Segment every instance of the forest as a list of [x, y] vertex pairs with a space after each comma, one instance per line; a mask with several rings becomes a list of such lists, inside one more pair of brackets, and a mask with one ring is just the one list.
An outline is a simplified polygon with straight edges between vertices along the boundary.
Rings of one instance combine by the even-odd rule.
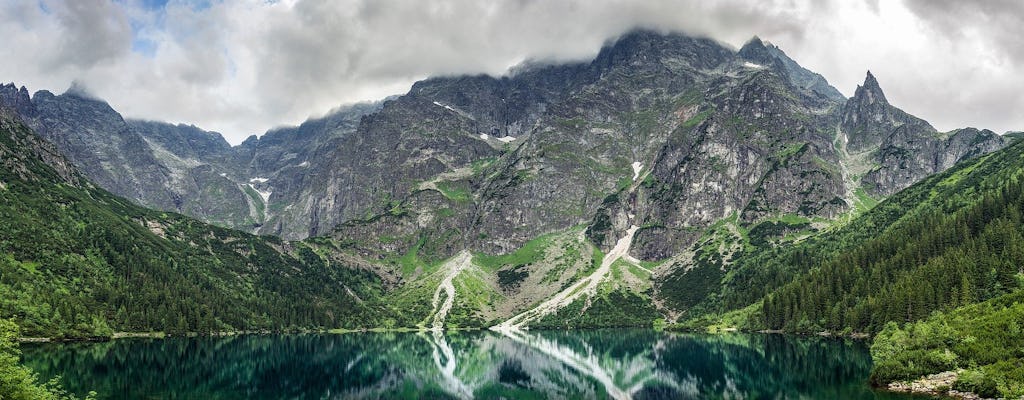
[[875, 365], [871, 382], [878, 385], [944, 371], [964, 369], [953, 386], [987, 396], [1021, 397], [1024, 366], [1020, 329], [1024, 321], [1022, 270], [1024, 266], [1024, 141], [1012, 146], [928, 178], [895, 195], [850, 222], [794, 245], [750, 248], [738, 258], [736, 270], [726, 280], [717, 300], [720, 313], [697, 316], [675, 327], [691, 329], [732, 323], [745, 330], [777, 330], [792, 333], [868, 334], [874, 338], [872, 352]]

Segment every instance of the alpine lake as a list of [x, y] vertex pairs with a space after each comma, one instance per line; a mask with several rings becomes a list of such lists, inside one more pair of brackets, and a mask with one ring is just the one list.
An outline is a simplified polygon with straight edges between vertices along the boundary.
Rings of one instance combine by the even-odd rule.
[[574, 331], [485, 331], [261, 335], [245, 335], [222, 337], [175, 337], [160, 339], [120, 339], [107, 342], [22, 344], [23, 360], [45, 380], [60, 376], [65, 389], [81, 397], [94, 390], [100, 399], [341, 399], [353, 398], [512, 399], [912, 399], [920, 397], [874, 390], [867, 383], [872, 361], [865, 341], [769, 334], [682, 334], [643, 329], [606, 329]]

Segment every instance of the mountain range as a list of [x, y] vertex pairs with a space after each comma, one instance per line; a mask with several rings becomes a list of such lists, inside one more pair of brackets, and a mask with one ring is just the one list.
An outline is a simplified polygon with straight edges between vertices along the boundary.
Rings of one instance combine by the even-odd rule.
[[[972, 328], [978, 324], [1008, 324], [999, 331], [1013, 332], [1014, 309], [989, 307], [1019, 298], [1024, 237], [1019, 187], [1022, 135], [967, 128], [944, 132], [892, 105], [870, 71], [850, 99], [774, 46], [755, 37], [738, 50], [702, 37], [638, 30], [609, 42], [592, 61], [566, 64], [525, 63], [503, 76], [442, 76], [415, 83], [408, 93], [375, 102], [341, 107], [297, 126], [276, 129], [232, 147], [218, 134], [194, 126], [125, 119], [107, 103], [74, 85], [61, 95], [0, 84], [0, 258], [2, 299], [0, 316], [14, 318], [25, 334], [54, 337], [108, 337], [115, 331], [208, 332], [250, 330], [491, 327], [500, 329], [630, 326], [670, 323], [674, 329], [738, 329], [877, 334], [875, 384], [959, 368], [970, 369], [956, 385], [984, 393], [1015, 394], [1013, 375], [1001, 369], [1017, 357], [1011, 352], [977, 351], [1009, 339]], [[945, 310], [977, 341], [963, 347], [940, 344], [959, 341], [933, 326], [946, 323], [931, 310]], [[921, 363], [937, 351], [957, 355], [950, 361]], [[915, 350], [892, 353], [893, 345]]]
[[[377, 102], [345, 106], [295, 127], [277, 128], [232, 147], [218, 134], [194, 126], [125, 119], [105, 102], [74, 86], [61, 95], [0, 85], [3, 221], [0, 231], [4, 289], [20, 293], [0, 307], [3, 317], [14, 316], [29, 334], [72, 337], [109, 335], [112, 331], [210, 332], [222, 330], [495, 327], [501, 329], [646, 325], [661, 319], [686, 328], [722, 324], [751, 329], [879, 332], [890, 320], [917, 321], [928, 316], [921, 304], [949, 310], [1005, 295], [1017, 288], [1020, 272], [997, 262], [947, 263], [948, 250], [970, 254], [979, 247], [953, 247], [954, 238], [928, 236], [926, 232], [951, 230], [1013, 260], [1018, 248], [979, 233], [989, 228], [1010, 235], [1021, 230], [1012, 192], [995, 181], [1019, 178], [1019, 134], [966, 128], [943, 132], [891, 104], [870, 71], [850, 99], [770, 43], [754, 38], [737, 50], [706, 38], [639, 30], [611, 41], [589, 62], [562, 64], [526, 63], [504, 76], [439, 76], [415, 83], [408, 93]], [[937, 279], [918, 268], [929, 262], [962, 280], [933, 284], [959, 293], [951, 302], [908, 288], [907, 273], [925, 281]], [[878, 272], [864, 277], [850, 266]]]

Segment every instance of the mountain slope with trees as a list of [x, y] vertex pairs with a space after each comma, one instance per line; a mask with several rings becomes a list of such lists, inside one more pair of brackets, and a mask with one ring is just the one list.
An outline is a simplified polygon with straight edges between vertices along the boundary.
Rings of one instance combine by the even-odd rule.
[[183, 216], [144, 209], [98, 188], [84, 178], [46, 142], [36, 136], [9, 111], [0, 111], [0, 294], [0, 317], [17, 319], [24, 335], [52, 337], [105, 337], [116, 331], [208, 332], [217, 331], [376, 326], [390, 311], [378, 301], [386, 286], [378, 275], [344, 259], [328, 246], [307, 242], [286, 242], [273, 237], [262, 237], [209, 225]]
[[956, 389], [994, 397], [1016, 398], [1024, 394], [1020, 327], [1024, 322], [1023, 291], [1024, 274], [1024, 142], [1016, 141], [1013, 145], [930, 177], [898, 193], [848, 223], [794, 244], [751, 248], [737, 257], [735, 273], [728, 277], [711, 310], [678, 326], [691, 328], [725, 324], [752, 330], [768, 329], [794, 333], [867, 333], [875, 337], [872, 352], [875, 364], [872, 382], [881, 385], [947, 371], [957, 371]]

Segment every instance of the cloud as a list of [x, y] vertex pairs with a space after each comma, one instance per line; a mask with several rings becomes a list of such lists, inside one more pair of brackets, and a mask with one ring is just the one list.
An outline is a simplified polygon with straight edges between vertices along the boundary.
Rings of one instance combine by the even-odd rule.
[[[1014, 125], [1024, 129], [1024, 117], [1005, 111], [1022, 98], [1007, 89], [1021, 86], [1019, 48], [1013, 46], [1012, 23], [998, 23], [1007, 29], [973, 28], [959, 32], [948, 25], [960, 14], [970, 14], [958, 2], [940, 1], [945, 8], [928, 6], [934, 2], [820, 2], [808, 0], [722, 1], [680, 0], [510, 0], [483, 2], [476, 0], [420, 1], [391, 0], [277, 1], [248, 0], [203, 2], [172, 0], [158, 8], [138, 0], [71, 2], [1, 4], [0, 11], [14, 17], [0, 25], [0, 33], [12, 43], [0, 56], [20, 62], [0, 64], [0, 80], [13, 80], [31, 87], [61, 90], [77, 78], [127, 116], [190, 123], [222, 132], [233, 143], [281, 124], [294, 124], [343, 104], [403, 92], [415, 81], [429, 76], [484, 73], [499, 75], [526, 59], [554, 62], [589, 60], [605, 42], [638, 26], [708, 36], [737, 47], [755, 34], [780, 46], [797, 61], [825, 76], [848, 95], [869, 69], [875, 72], [894, 103], [947, 129], [967, 124], [1006, 129]], [[997, 12], [977, 13], [978, 22], [1001, 15]], [[1019, 8], [1007, 14], [1020, 16]]]
[[53, 58], [47, 68], [58, 69], [68, 67], [89, 68], [103, 61], [114, 59], [128, 52], [132, 37], [132, 32], [125, 11], [106, 0], [76, 0], [65, 2], [44, 2], [45, 8], [52, 11], [59, 22], [59, 46], [56, 52], [52, 53]]

